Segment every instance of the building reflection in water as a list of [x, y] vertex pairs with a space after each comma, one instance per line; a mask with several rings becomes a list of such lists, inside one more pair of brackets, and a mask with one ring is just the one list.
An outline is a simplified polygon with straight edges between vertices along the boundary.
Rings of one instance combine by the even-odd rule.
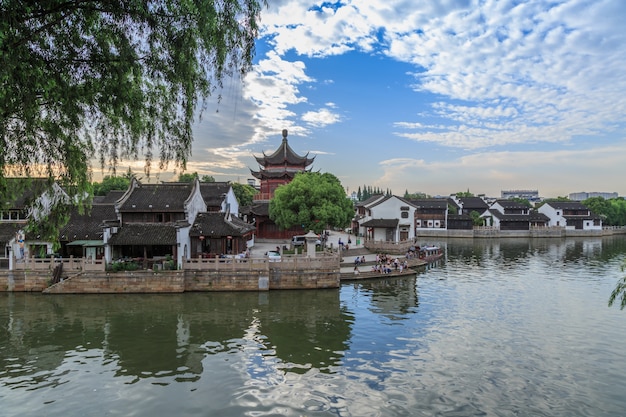
[[322, 372], [328, 372], [340, 362], [349, 342], [352, 316], [340, 308], [339, 290], [226, 293], [208, 293], [153, 295], [88, 295], [42, 296], [30, 294], [0, 294], [0, 305], [5, 313], [1, 317], [4, 330], [0, 336], [0, 358], [5, 365], [4, 376], [24, 384], [35, 375], [53, 371], [69, 360], [95, 360], [108, 364], [115, 363], [115, 376], [128, 376], [130, 381], [151, 377], [171, 377], [193, 380], [203, 374], [206, 355], [239, 354], [248, 355], [251, 369], [256, 373], [263, 368], [257, 360], [271, 358], [272, 366], [285, 372], [304, 372], [310, 368], [317, 368]]

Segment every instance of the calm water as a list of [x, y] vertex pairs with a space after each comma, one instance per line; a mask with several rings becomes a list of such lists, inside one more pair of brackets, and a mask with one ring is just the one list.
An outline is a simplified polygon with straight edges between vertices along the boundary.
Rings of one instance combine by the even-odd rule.
[[45, 296], [30, 294], [0, 294], [0, 416], [507, 416], [616, 416], [625, 414], [626, 336], [626, 311], [607, 307], [607, 298], [621, 275], [620, 265], [626, 256], [626, 237], [597, 239], [547, 240], [446, 241], [447, 256], [438, 266], [413, 277], [343, 285], [340, 290], [166, 295]]

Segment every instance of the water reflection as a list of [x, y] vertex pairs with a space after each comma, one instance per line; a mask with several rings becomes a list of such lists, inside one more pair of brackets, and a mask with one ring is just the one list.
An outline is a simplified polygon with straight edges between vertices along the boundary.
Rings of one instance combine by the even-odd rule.
[[28, 294], [6, 294], [1, 296], [4, 330], [0, 339], [0, 355], [5, 365], [4, 375], [15, 381], [30, 377], [29, 384], [37, 385], [39, 377], [60, 367], [67, 358], [87, 349], [98, 349], [104, 362], [116, 361], [116, 375], [130, 377], [130, 382], [143, 378], [159, 378], [182, 375], [187, 379], [202, 375], [204, 356], [235, 351], [246, 351], [252, 342], [256, 350], [268, 352], [283, 364], [282, 370], [300, 372], [313, 367], [325, 371], [341, 362], [341, 353], [347, 348], [352, 318], [340, 309], [338, 290], [261, 293], [230, 293], [208, 294], [91, 296], [73, 295], [51, 297]]
[[622, 393], [626, 335], [616, 331], [623, 324], [624, 313], [606, 306], [607, 298], [621, 272], [619, 268], [626, 252], [626, 239], [578, 239], [466, 240], [438, 242], [446, 248], [446, 257], [433, 267], [412, 276], [345, 284], [338, 290], [160, 295], [44, 296], [33, 294], [0, 294], [0, 415], [143, 415], [152, 417], [178, 415], [263, 416], [368, 416], [459, 415], [618, 416], [626, 406]]

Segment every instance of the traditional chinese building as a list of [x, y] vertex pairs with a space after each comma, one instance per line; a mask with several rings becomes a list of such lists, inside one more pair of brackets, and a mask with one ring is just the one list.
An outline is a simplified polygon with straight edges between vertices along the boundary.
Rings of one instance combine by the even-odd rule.
[[309, 158], [308, 154], [301, 156], [294, 152], [287, 142], [288, 130], [282, 130], [282, 144], [270, 155], [254, 156], [260, 167], [258, 171], [251, 170], [251, 174], [260, 181], [260, 192], [255, 195], [253, 203], [246, 211], [247, 215], [253, 217], [247, 221], [253, 220], [256, 226], [256, 237], [261, 238], [290, 238], [294, 235], [301, 234], [305, 232], [301, 227], [297, 227], [285, 230], [281, 230], [269, 217], [269, 201], [273, 198], [275, 190], [280, 186], [291, 182], [297, 173], [309, 171], [309, 167], [314, 161], [314, 157]]

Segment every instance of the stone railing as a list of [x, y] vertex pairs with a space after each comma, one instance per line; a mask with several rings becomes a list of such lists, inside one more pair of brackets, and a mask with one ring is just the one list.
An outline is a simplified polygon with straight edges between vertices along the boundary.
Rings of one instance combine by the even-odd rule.
[[[283, 256], [279, 262], [265, 258], [246, 258], [242, 259], [230, 258], [194, 258], [187, 260], [183, 260], [182, 270], [207, 270], [218, 271], [222, 270], [255, 271], [272, 269], [325, 269], [339, 264], [339, 257], [337, 253], [326, 253], [314, 258], [303, 256]], [[71, 258], [28, 258], [15, 260], [13, 269], [17, 271], [52, 271], [58, 264], [63, 264], [62, 270], [66, 273], [79, 272], [91, 272], [106, 271], [106, 263], [102, 258], [97, 260], [69, 257]], [[154, 266], [161, 266], [163, 262], [155, 262], [148, 260], [147, 265], [152, 267], [147, 270], [162, 270]], [[142, 262], [138, 262], [141, 268]]]
[[70, 258], [28, 258], [18, 259], [14, 261], [14, 270], [20, 271], [24, 270], [41, 271], [53, 270], [58, 264], [63, 264], [63, 270], [67, 272], [72, 271], [78, 272], [81, 271], [105, 271], [105, 263], [104, 259], [93, 259], [68, 257]]
[[380, 253], [399, 254], [403, 254], [407, 252], [411, 246], [415, 246], [414, 240], [406, 240], [398, 242], [377, 240], [366, 240], [364, 243], [364, 247], [370, 251]]
[[194, 258], [187, 260], [183, 260], [182, 270], [201, 270], [230, 271], [234, 270], [243, 271], [247, 270], [254, 271], [273, 269], [324, 269], [339, 265], [339, 256], [335, 254], [333, 255], [325, 255], [313, 258], [304, 256], [283, 256], [279, 261], [266, 258], [246, 258], [240, 259], [226, 258]]

